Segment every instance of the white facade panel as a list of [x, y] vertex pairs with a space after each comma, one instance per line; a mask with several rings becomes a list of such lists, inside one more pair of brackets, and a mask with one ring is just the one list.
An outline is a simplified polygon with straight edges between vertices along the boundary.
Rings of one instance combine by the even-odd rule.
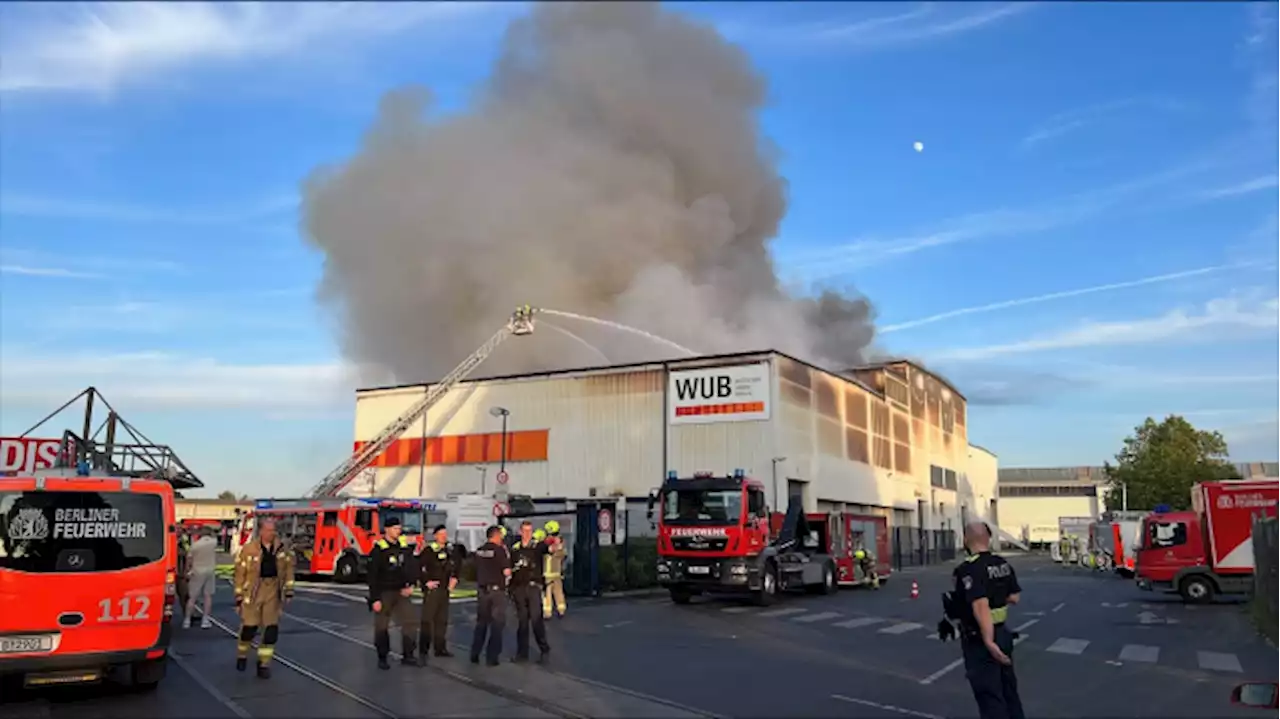
[[1096, 519], [1100, 516], [1101, 509], [1098, 497], [1076, 496], [1047, 497], [1036, 496], [1032, 497], [1003, 497], [998, 501], [999, 524], [1001, 528], [1018, 538], [1034, 543], [1049, 543], [1059, 540], [1059, 519], [1063, 517], [1090, 517]]

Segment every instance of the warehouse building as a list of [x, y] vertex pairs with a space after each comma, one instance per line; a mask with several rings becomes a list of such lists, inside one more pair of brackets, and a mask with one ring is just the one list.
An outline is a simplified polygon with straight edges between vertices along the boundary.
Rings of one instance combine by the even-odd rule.
[[[799, 496], [808, 511], [850, 511], [887, 516], [891, 525], [956, 530], [968, 519], [996, 520], [997, 457], [967, 442], [965, 399], [945, 381], [906, 360], [833, 373], [775, 351], [468, 380], [456, 387], [343, 491], [348, 494], [441, 497], [453, 493], [493, 493], [499, 469], [506, 469], [508, 491], [542, 500], [597, 497], [644, 497], [659, 485], [669, 469], [687, 477], [700, 470], [726, 474], [740, 468], [765, 483], [772, 506], [785, 508], [789, 496]], [[355, 446], [370, 439], [424, 395], [429, 384], [358, 390], [355, 418]]]

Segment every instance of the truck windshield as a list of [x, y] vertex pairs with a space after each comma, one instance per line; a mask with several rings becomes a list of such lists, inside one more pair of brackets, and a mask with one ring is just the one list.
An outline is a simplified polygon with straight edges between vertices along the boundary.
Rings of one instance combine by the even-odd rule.
[[742, 511], [742, 493], [741, 489], [725, 490], [706, 490], [670, 489], [665, 492], [663, 499], [663, 521], [672, 524], [736, 524], [740, 522]]
[[166, 530], [162, 499], [159, 495], [127, 492], [29, 492], [0, 492], [0, 569], [36, 573], [91, 572], [117, 571], [146, 565], [164, 559]]
[[423, 510], [417, 509], [382, 508], [380, 512], [382, 522], [384, 527], [387, 520], [393, 517], [400, 521], [403, 534], [412, 536], [422, 534], [423, 530]]

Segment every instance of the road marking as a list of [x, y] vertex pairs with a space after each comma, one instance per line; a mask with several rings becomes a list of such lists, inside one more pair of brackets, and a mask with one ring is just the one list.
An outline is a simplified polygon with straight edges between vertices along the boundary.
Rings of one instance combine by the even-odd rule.
[[809, 610], [802, 608], [785, 608], [764, 612], [757, 615], [758, 616], [771, 618], [803, 613]]
[[1202, 669], [1238, 673], [1242, 673], [1242, 667], [1236, 655], [1232, 653], [1224, 653], [1204, 651], [1197, 651], [1198, 666]]
[[1059, 638], [1044, 651], [1050, 652], [1077, 655], [1081, 654], [1090, 642], [1086, 640], [1067, 638]]
[[1013, 631], [1020, 632], [1032, 626], [1040, 621], [1040, 619], [1032, 619], [1018, 626], [1013, 628]]
[[861, 617], [836, 623], [831, 626], [850, 629], [862, 627], [884, 622], [885, 620], [874, 617]]
[[1023, 615], [1031, 617], [1043, 617], [1045, 614], [1045, 612], [1021, 612]]
[[1066, 603], [1062, 602], [1055, 606], [1051, 611], [1055, 613], [1059, 611], [1064, 607]]
[[1160, 648], [1156, 646], [1138, 645], [1130, 644], [1124, 646], [1119, 655], [1118, 659], [1122, 661], [1154, 663], [1158, 662]]
[[603, 628], [610, 629], [619, 627], [633, 623], [632, 620], [626, 620], [622, 621], [603, 625]]
[[[953, 661], [927, 677], [918, 682], [923, 685], [930, 685], [935, 681], [963, 664], [963, 657]], [[1029, 638], [1029, 635], [1023, 635], [1014, 640], [1013, 646], [1017, 646]], [[937, 638], [937, 635], [930, 634], [930, 638]]]
[[721, 609], [722, 612], [732, 614], [739, 614], [753, 611], [756, 607], [746, 606], [729, 606]]
[[295, 596], [293, 601], [332, 607], [344, 607], [347, 605], [342, 603], [333, 601], [307, 598], [305, 597]]
[[246, 710], [219, 690], [207, 679], [190, 665], [177, 652], [169, 651], [170, 658], [213, 698], [226, 707], [234, 714], [242, 719], [252, 719], [252, 715]]
[[911, 622], [902, 623], [880, 629], [879, 633], [898, 635], [920, 628], [924, 625]]
[[817, 614], [805, 616], [797, 617], [791, 620], [797, 622], [802, 622], [807, 623], [833, 619], [842, 616], [837, 612], [822, 612]]
[[857, 698], [832, 693], [831, 698], [850, 703], [862, 705], [909, 716], [918, 717], [921, 719], [944, 719], [937, 715], [917, 711]]

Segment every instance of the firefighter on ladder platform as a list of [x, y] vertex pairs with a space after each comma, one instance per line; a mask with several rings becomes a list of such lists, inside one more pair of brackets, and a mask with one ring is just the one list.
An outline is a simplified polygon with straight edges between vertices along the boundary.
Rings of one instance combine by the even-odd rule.
[[269, 666], [278, 637], [278, 625], [284, 604], [292, 598], [294, 590], [294, 557], [292, 548], [278, 538], [274, 520], [264, 519], [258, 524], [256, 537], [243, 546], [236, 560], [233, 581], [236, 607], [241, 618], [241, 625], [238, 636], [236, 669], [243, 672], [247, 667], [249, 649], [260, 627], [264, 630], [257, 653], [257, 675], [264, 679], [271, 677]]
[[566, 552], [560, 536], [560, 526], [556, 520], [549, 520], [544, 527], [545, 539], [547, 546], [547, 553], [544, 559], [544, 580], [545, 584], [542, 603], [543, 615], [545, 619], [550, 619], [554, 616], [563, 617], [566, 612], [566, 602], [563, 587], [562, 569]]

